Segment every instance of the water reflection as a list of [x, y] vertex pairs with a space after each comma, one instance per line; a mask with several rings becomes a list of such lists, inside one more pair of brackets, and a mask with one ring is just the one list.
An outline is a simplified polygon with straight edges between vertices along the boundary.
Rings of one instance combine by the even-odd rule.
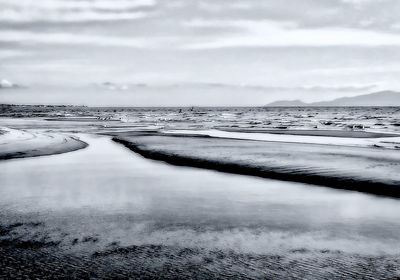
[[170, 245], [233, 248], [237, 250], [256, 252], [291, 250], [295, 248], [326, 249], [373, 254], [399, 252], [400, 204], [397, 200], [358, 193], [286, 182], [219, 173], [213, 171], [171, 166], [163, 163], [145, 159], [104, 137], [81, 135], [90, 145], [87, 149], [66, 154], [37, 158], [13, 160], [0, 162], [0, 204], [2, 216], [11, 213], [35, 216], [46, 221], [49, 231], [61, 228], [69, 234], [94, 234], [105, 243], [117, 240], [124, 245], [158, 243]]

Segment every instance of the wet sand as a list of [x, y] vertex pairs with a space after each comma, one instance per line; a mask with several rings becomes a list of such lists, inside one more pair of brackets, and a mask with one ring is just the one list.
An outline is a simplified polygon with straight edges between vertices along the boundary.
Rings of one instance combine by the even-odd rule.
[[343, 130], [332, 130], [334, 129], [328, 130], [316, 129], [312, 130], [308, 129], [285, 129], [281, 130], [277, 129], [249, 129], [227, 128], [219, 128], [219, 130], [229, 132], [252, 133], [266, 133], [271, 134], [292, 135], [315, 136], [335, 137], [350, 138], [376, 138], [395, 137], [399, 137], [399, 134], [387, 133], [369, 132], [365, 131]]
[[56, 154], [64, 153], [78, 150], [87, 147], [87, 144], [76, 137], [72, 137], [68, 135], [64, 135], [59, 133], [43, 132], [36, 132], [12, 129], [4, 127], [0, 127], [0, 160], [19, 158], [32, 157]]
[[303, 184], [248, 177], [186, 167], [177, 167], [143, 158], [105, 137], [79, 135], [90, 146], [85, 149], [65, 154], [0, 162], [0, 176], [2, 180], [0, 191], [0, 246], [2, 277], [12, 275], [89, 278], [133, 277], [167, 279], [187, 278], [210, 279], [258, 279], [262, 278], [291, 279], [375, 279], [399, 277], [400, 257], [399, 253], [400, 206], [397, 200], [358, 193], [324, 188], [314, 188]]
[[343, 131], [339, 130], [321, 131], [317, 130], [311, 131], [291, 130], [286, 133], [279, 133], [278, 129], [272, 132], [257, 132], [250, 130], [250, 133], [246, 130], [240, 131], [202, 130], [164, 130], [162, 133], [176, 135], [203, 135], [218, 138], [250, 140], [285, 143], [295, 143], [310, 144], [342, 146], [367, 147], [378, 147], [392, 149], [400, 149], [400, 134], [378, 133], [359, 131]]
[[400, 197], [400, 152], [393, 150], [366, 146], [363, 142], [358, 142], [359, 146], [320, 144], [327, 141], [323, 139], [314, 139], [320, 137], [312, 137], [310, 142], [280, 141], [257, 140], [262, 136], [255, 136], [256, 140], [244, 138], [239, 133], [231, 135], [221, 134], [229, 137], [213, 137], [206, 133], [195, 135], [198, 131], [183, 131], [179, 133], [124, 133], [114, 138], [114, 140], [125, 145], [130, 149], [150, 159], [160, 160], [179, 166], [190, 166], [237, 174], [250, 175], [281, 180], [299, 182], [342, 189], [351, 190], [395, 197]]

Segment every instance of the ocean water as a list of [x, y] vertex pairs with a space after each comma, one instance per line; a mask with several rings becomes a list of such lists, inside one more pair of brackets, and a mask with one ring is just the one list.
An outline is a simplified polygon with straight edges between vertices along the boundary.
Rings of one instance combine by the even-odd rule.
[[371, 131], [378, 132], [400, 132], [400, 107], [195, 107], [187, 108], [171, 107], [167, 108], [155, 107], [144, 108], [134, 107], [85, 107], [19, 106], [15, 107], [4, 106], [0, 108], [0, 117], [8, 117], [29, 118], [33, 117], [55, 121], [60, 119], [67, 125], [67, 121], [84, 123], [86, 122], [109, 129], [126, 128], [137, 128], [188, 129], [224, 129], [228, 128], [243, 129], [277, 129], [281, 130], [296, 129], [341, 130]]
[[[272, 107], [260, 108], [245, 107], [241, 108], [102, 108], [98, 110], [111, 119], [129, 123], [170, 128], [201, 129], [219, 128], [284, 129], [359, 129], [390, 132], [395, 131], [400, 131], [400, 108], [396, 107], [382, 107], [372, 108], [354, 107], [348, 108], [344, 107], [332, 108], [325, 107], [315, 108], [311, 107], [305, 108], [284, 108]], [[94, 113], [92, 108], [89, 112]]]

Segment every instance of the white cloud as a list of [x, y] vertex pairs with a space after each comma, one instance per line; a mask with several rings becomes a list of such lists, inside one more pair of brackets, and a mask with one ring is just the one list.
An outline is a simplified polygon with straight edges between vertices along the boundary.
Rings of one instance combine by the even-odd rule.
[[7, 42], [17, 42], [25, 44], [27, 43], [34, 44], [59, 44], [68, 46], [69, 45], [93, 45], [100, 46], [133, 47], [144, 48], [155, 47], [159, 43], [155, 40], [151, 41], [145, 38], [130, 38], [90, 35], [85, 35], [66, 33], [38, 33], [22, 31], [4, 30], [0, 30], [0, 41]]
[[121, 20], [136, 19], [143, 18], [149, 15], [148, 13], [140, 12], [134, 12], [112, 13], [102, 13], [91, 11], [83, 11], [71, 13], [59, 13], [55, 12], [44, 17], [41, 12], [29, 12], [25, 14], [9, 10], [0, 11], [0, 20], [4, 21], [15, 22], [45, 21], [52, 22], [68, 22], [91, 21], [100, 21]]
[[386, 0], [340, 0], [344, 3], [357, 4], [362, 4], [376, 2], [381, 2]]
[[215, 39], [211, 39], [198, 43], [188, 44], [183, 48], [194, 49], [221, 48], [226, 47], [246, 46], [250, 47], [261, 46], [371, 46], [394, 45], [400, 45], [400, 35], [382, 33], [373, 31], [351, 28], [332, 28], [334, 27], [309, 29], [295, 28], [295, 24], [290, 23], [281, 23], [269, 21], [232, 20], [220, 21], [210, 21], [196, 20], [186, 23], [191, 26], [205, 26], [236, 27], [246, 31], [245, 32]]
[[19, 57], [22, 57], [30, 55], [30, 52], [26, 51], [16, 50], [7, 49], [3, 49], [1, 50], [0, 51], [0, 58], [3, 59]]
[[367, 66], [361, 67], [346, 67], [328, 68], [314, 69], [306, 71], [307, 73], [323, 75], [328, 75], [326, 76], [332, 75], [336, 76], [340, 75], [340, 76], [356, 74], [377, 74], [392, 73], [400, 73], [400, 66], [399, 64], [391, 65], [387, 63], [384, 65], [376, 65], [365, 67]]
[[136, 9], [143, 7], [149, 7], [155, 5], [155, 0], [119, 0], [111, 1], [97, 0], [89, 1], [85, 0], [79, 1], [51, 0], [31, 1], [33, 0], [19, 0], [17, 1], [6, 1], [2, 6], [0, 13], [0, 21], [11, 22], [30, 22], [39, 21], [62, 22], [66, 22], [102, 20], [122, 20], [142, 18], [148, 15], [148, 13]]
[[95, 9], [93, 8], [102, 9], [116, 9], [121, 10], [131, 8], [141, 7], [148, 6], [152, 6], [156, 4], [155, 0], [115, 0], [111, 1], [107, 0], [82, 0], [78, 1], [58, 0], [17, 0], [19, 1], [11, 0], [4, 0], [3, 6], [16, 9], [24, 9], [28, 10], [30, 9], [49, 10], [72, 9]]

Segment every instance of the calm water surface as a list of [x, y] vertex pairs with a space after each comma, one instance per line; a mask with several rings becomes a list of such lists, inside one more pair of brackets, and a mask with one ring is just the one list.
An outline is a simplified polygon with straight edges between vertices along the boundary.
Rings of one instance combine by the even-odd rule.
[[398, 200], [357, 193], [301, 184], [220, 173], [207, 170], [173, 166], [143, 158], [113, 142], [107, 137], [81, 135], [82, 139], [91, 145], [86, 149], [66, 154], [35, 158], [19, 159], [0, 162], [0, 214], [3, 220], [22, 219], [45, 221], [47, 231], [53, 238], [61, 240], [64, 245], [69, 243], [74, 236], [92, 235], [99, 239], [95, 246], [103, 247], [113, 241], [123, 245], [157, 244], [190, 247], [229, 249], [247, 253], [282, 253], [300, 249], [315, 250], [338, 250], [346, 253], [368, 255], [387, 255], [400, 253], [400, 204]]

